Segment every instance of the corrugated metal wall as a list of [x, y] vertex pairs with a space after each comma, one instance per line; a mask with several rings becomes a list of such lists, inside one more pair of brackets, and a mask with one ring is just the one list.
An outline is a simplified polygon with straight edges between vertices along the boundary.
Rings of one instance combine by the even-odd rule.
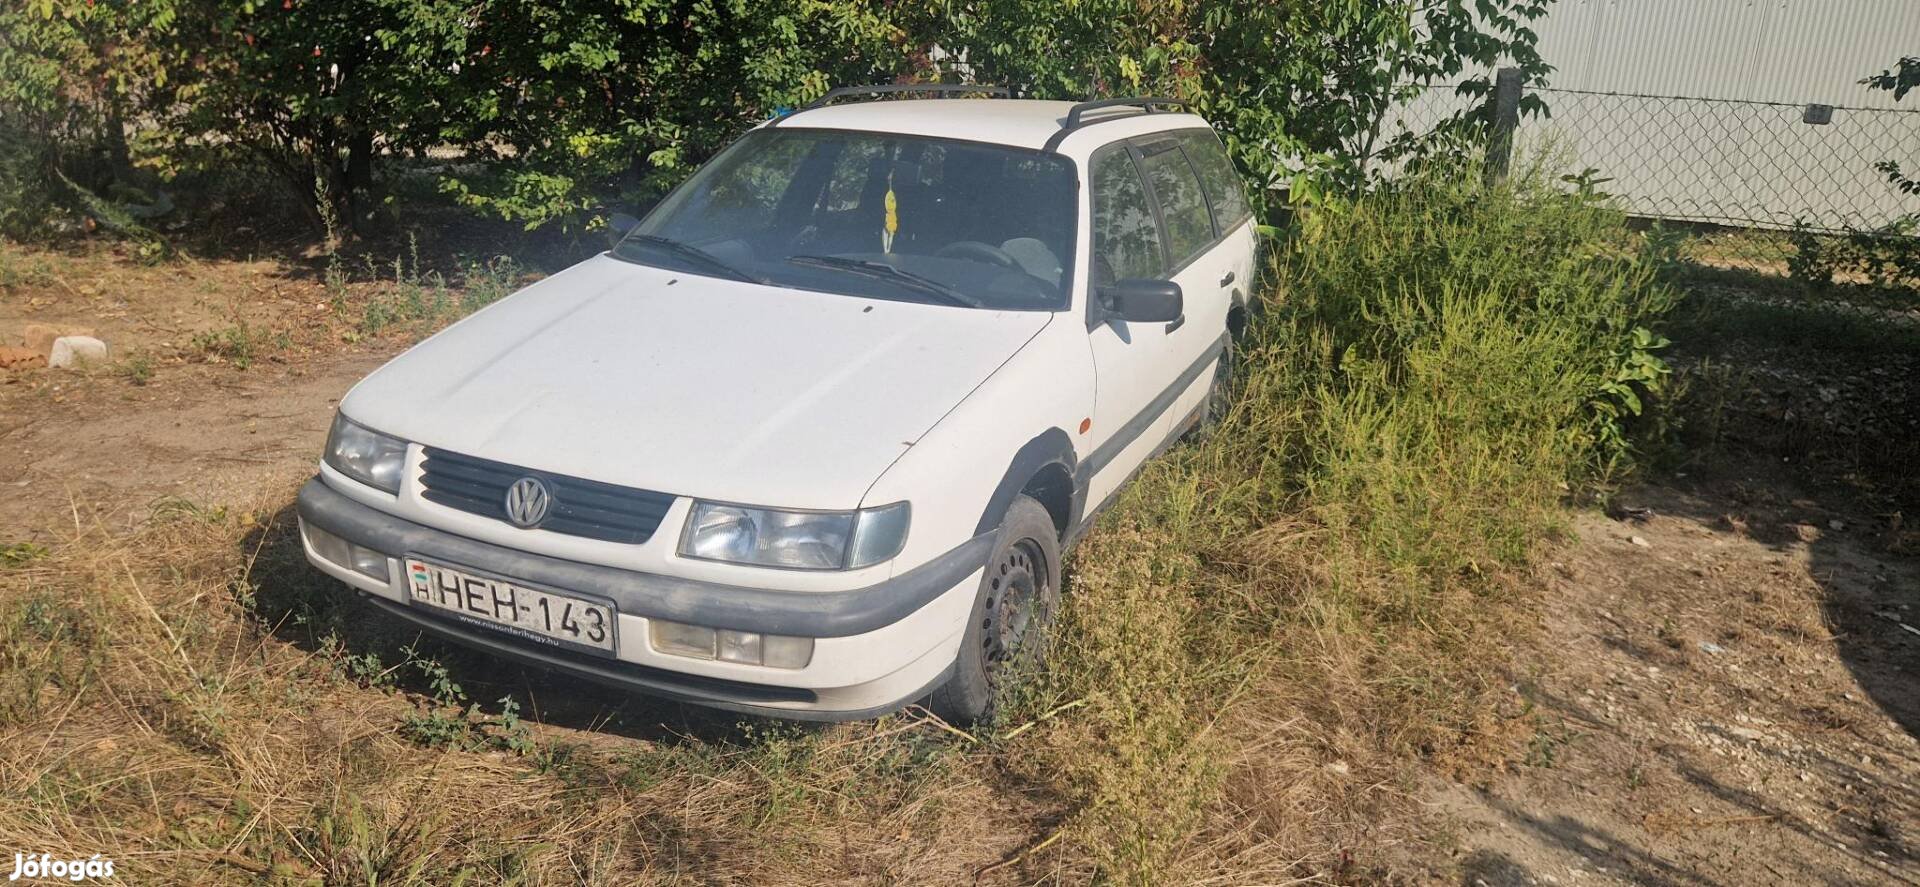
[[[1920, 0], [1558, 0], [1535, 26], [1542, 54], [1555, 68], [1541, 94], [1552, 112], [1549, 120], [1524, 119], [1518, 142], [1522, 149], [1550, 149], [1571, 170], [1593, 168], [1613, 180], [1604, 187], [1641, 215], [1778, 228], [1800, 221], [1819, 228], [1872, 228], [1920, 208], [1920, 199], [1900, 194], [1872, 166], [1889, 155], [1920, 164], [1920, 94], [1896, 104], [1889, 92], [1868, 90], [1858, 82], [1920, 49]], [[1415, 130], [1463, 103], [1447, 89], [1436, 89], [1404, 110], [1399, 119]], [[1807, 103], [1837, 106], [1830, 123], [1818, 126], [1802, 120]]]
[[1548, 81], [1552, 86], [1567, 89], [1885, 108], [1896, 107], [1889, 93], [1865, 90], [1857, 81], [1891, 66], [1900, 56], [1920, 51], [1920, 3], [1915, 0], [1557, 0], [1537, 27], [1542, 55], [1557, 68]]

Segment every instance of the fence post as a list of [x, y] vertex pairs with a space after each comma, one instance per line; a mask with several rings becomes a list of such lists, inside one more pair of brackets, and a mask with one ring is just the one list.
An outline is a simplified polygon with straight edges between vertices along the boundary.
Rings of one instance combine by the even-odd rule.
[[1514, 135], [1518, 124], [1518, 114], [1523, 85], [1522, 71], [1516, 67], [1498, 68], [1493, 97], [1493, 113], [1490, 129], [1485, 174], [1489, 184], [1501, 182], [1507, 178], [1510, 166]]

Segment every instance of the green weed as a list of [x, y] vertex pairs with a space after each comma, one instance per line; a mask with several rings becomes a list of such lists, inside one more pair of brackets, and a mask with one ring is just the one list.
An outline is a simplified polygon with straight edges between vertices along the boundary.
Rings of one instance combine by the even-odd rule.
[[[1086, 700], [1070, 719], [1035, 730], [1032, 773], [1077, 801], [1067, 832], [1105, 875], [1123, 884], [1192, 880], [1196, 837], [1227, 787], [1263, 766], [1235, 761], [1236, 743], [1258, 743], [1267, 757], [1311, 759], [1327, 742], [1368, 747], [1385, 758], [1437, 753], [1468, 738], [1467, 726], [1495, 699], [1495, 639], [1507, 630], [1494, 576], [1521, 563], [1554, 528], [1569, 488], [1623, 470], [1633, 459], [1633, 421], [1667, 377], [1658, 325], [1674, 298], [1661, 281], [1672, 259], [1673, 237], [1635, 234], [1596, 189], [1561, 189], [1537, 169], [1491, 189], [1470, 171], [1427, 171], [1355, 200], [1327, 200], [1302, 212], [1276, 254], [1278, 288], [1242, 342], [1235, 404], [1213, 435], [1147, 469], [1079, 553], [1056, 662], [1020, 719], [1051, 706]], [[1269, 840], [1297, 848], [1300, 836], [1284, 832], [1326, 805], [1307, 787], [1293, 785], [1258, 803]], [[1277, 704], [1292, 714], [1284, 732], [1259, 734]]]
[[[403, 647], [408, 663], [428, 684], [429, 700], [402, 720], [401, 733], [416, 743], [430, 747], [447, 747], [469, 751], [498, 748], [521, 756], [534, 752], [536, 748], [529, 728], [519, 716], [519, 703], [510, 696], [499, 699], [500, 713], [497, 718], [488, 718], [478, 702], [470, 703], [466, 693], [447, 667], [437, 659], [423, 656], [416, 647]], [[376, 658], [370, 663], [362, 663], [361, 670], [378, 665]]]
[[1794, 252], [1787, 261], [1788, 277], [1818, 293], [1840, 285], [1848, 285], [1901, 295], [1910, 303], [1920, 288], [1920, 213], [1898, 218], [1882, 228], [1834, 234], [1816, 232], [1798, 220], [1788, 237]]
[[12, 250], [0, 244], [0, 289], [11, 289], [24, 286], [40, 287], [51, 286], [57, 282], [50, 262], [43, 256], [36, 256], [30, 259], [22, 259]]
[[228, 363], [238, 369], [247, 369], [265, 350], [264, 332], [240, 319], [232, 325], [196, 333], [190, 340], [191, 347], [211, 359]]
[[9, 568], [20, 567], [46, 557], [50, 551], [46, 546], [31, 542], [18, 542], [0, 545], [0, 568]]
[[511, 257], [502, 255], [484, 261], [470, 260], [464, 264], [462, 277], [463, 291], [460, 300], [461, 309], [466, 312], [476, 311], [510, 294], [517, 288], [522, 269]]
[[117, 368], [120, 376], [132, 384], [138, 386], [143, 386], [152, 380], [153, 372], [153, 362], [151, 356], [144, 352], [135, 352], [120, 362]]

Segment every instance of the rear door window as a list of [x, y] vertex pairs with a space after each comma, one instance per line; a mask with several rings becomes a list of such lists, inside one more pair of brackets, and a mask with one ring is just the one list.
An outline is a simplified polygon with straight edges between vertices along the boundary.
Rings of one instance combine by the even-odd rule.
[[1138, 144], [1142, 169], [1151, 194], [1159, 209], [1172, 267], [1178, 268], [1208, 247], [1216, 239], [1207, 202], [1196, 174], [1176, 138], [1160, 137]]
[[1191, 162], [1199, 174], [1203, 190], [1208, 200], [1217, 230], [1224, 233], [1244, 222], [1251, 214], [1241, 179], [1219, 138], [1212, 131], [1203, 129], [1180, 130], [1176, 135]]

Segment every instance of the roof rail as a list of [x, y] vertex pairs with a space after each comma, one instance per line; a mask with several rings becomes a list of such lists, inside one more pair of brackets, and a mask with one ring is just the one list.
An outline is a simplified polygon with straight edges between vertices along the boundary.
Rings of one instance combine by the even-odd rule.
[[804, 106], [800, 110], [810, 110], [826, 106], [837, 99], [849, 96], [873, 96], [898, 93], [931, 93], [942, 98], [967, 94], [982, 94], [994, 98], [1008, 98], [1011, 94], [1008, 88], [1004, 86], [927, 83], [904, 83], [834, 88], [819, 99]]
[[[1081, 128], [1097, 123], [1154, 113], [1158, 109], [1189, 109], [1189, 103], [1182, 100], [1154, 97], [1128, 97], [1091, 101], [1078, 103], [1071, 108], [1060, 131], [1054, 134], [1042, 150], [1052, 152], [1071, 133]], [[1136, 113], [1101, 117], [1090, 121], [1085, 119], [1087, 112], [1120, 107], [1138, 108]]]

